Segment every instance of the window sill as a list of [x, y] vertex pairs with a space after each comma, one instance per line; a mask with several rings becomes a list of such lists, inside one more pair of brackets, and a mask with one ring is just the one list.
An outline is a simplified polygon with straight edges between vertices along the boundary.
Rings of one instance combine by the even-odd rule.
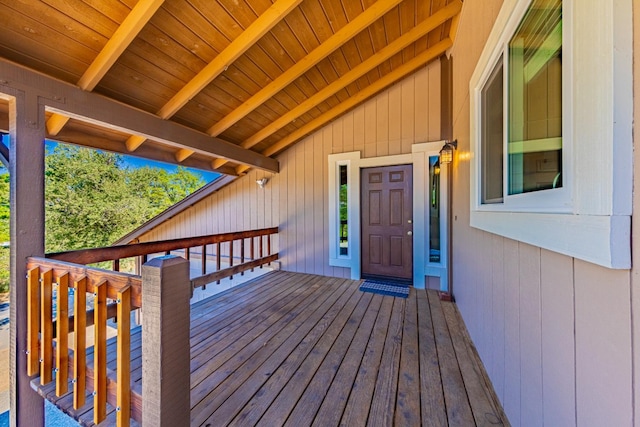
[[631, 269], [630, 227], [631, 219], [629, 215], [586, 215], [535, 213], [525, 213], [472, 211], [470, 219], [471, 226], [482, 230], [563, 254], [613, 269]]

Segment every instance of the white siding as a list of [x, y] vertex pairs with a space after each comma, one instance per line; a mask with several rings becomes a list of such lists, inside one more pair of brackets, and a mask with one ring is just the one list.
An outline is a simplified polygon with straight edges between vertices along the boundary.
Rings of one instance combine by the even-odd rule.
[[[281, 169], [279, 175], [252, 170], [246, 175], [143, 236], [141, 242], [266, 227], [280, 226], [280, 234], [274, 242], [274, 250], [280, 251], [282, 269], [342, 277], [351, 277], [348, 269], [328, 265], [328, 175], [327, 155], [361, 150], [363, 157], [375, 157], [393, 154], [409, 154], [412, 144], [440, 139], [440, 65], [438, 61], [420, 70], [296, 144], [278, 157]], [[260, 190], [254, 181], [266, 176], [270, 181]]]

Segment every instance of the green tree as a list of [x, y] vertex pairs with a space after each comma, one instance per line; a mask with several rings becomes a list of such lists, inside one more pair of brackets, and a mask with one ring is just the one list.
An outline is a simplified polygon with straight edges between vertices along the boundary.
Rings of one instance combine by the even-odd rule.
[[[58, 145], [47, 153], [45, 169], [45, 252], [55, 252], [86, 248], [108, 246], [119, 238], [204, 185], [202, 178], [181, 167], [173, 174], [162, 169], [146, 167], [137, 169], [124, 168], [121, 155], [65, 145]], [[9, 241], [9, 173], [0, 167], [0, 242]], [[0, 293], [9, 291], [9, 248], [0, 247]]]
[[120, 155], [66, 145], [59, 145], [47, 155], [45, 174], [45, 205], [46, 225], [45, 244], [47, 252], [52, 252], [106, 246], [203, 185], [202, 179], [183, 168], [174, 174], [155, 168], [128, 169], [123, 167]]
[[8, 171], [4, 168], [0, 167], [0, 242], [5, 242], [9, 241], [9, 216], [10, 212], [9, 195], [9, 176]]
[[147, 167], [130, 170], [127, 176], [127, 183], [131, 193], [137, 197], [148, 201], [150, 211], [155, 215], [181, 200], [202, 186], [203, 182], [199, 176], [195, 175], [183, 167], [178, 167], [176, 172], [170, 173], [165, 170]]

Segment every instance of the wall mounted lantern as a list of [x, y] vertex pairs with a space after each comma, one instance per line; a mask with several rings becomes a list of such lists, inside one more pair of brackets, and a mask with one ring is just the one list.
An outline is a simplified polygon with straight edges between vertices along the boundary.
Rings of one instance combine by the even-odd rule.
[[453, 162], [453, 154], [455, 149], [457, 149], [457, 139], [452, 141], [447, 141], [439, 152], [439, 156], [440, 164], [447, 164]]
[[265, 184], [268, 182], [268, 178], [263, 178], [256, 180], [257, 185], [261, 188], [264, 188]]

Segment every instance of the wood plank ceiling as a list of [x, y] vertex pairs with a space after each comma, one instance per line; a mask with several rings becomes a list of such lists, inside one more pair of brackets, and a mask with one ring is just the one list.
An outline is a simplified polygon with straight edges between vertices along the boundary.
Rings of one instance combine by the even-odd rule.
[[[450, 47], [462, 4], [459, 0], [65, 0], [0, 0], [0, 90], [2, 94], [2, 66], [10, 61], [68, 83], [205, 134], [213, 140], [222, 140], [266, 156], [274, 156], [308, 134], [441, 55]], [[233, 175], [244, 173], [251, 166], [232, 156], [216, 155], [215, 149], [204, 151], [186, 141], [156, 140], [56, 111], [47, 111], [47, 134], [50, 139], [136, 155]], [[0, 130], [8, 127], [7, 104], [0, 106]]]

